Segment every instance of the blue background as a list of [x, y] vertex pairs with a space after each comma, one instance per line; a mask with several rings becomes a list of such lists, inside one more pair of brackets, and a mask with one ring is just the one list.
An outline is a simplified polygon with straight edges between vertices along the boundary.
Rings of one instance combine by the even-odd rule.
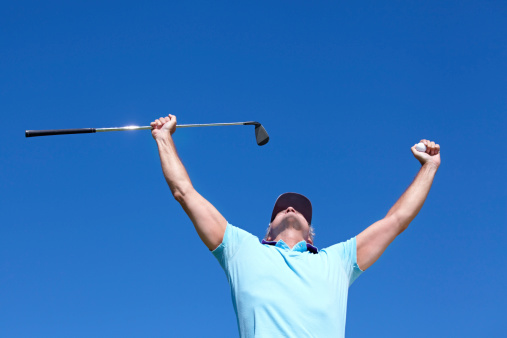
[[410, 226], [350, 289], [347, 324], [348, 337], [499, 337], [505, 335], [506, 281], [506, 132], [507, 46], [506, 3], [501, 1], [279, 2], [95, 2], [15, 1], [0, 4], [0, 108], [3, 130], [0, 136], [0, 337], [237, 337], [237, 325], [224, 272], [196, 235], [191, 222], [171, 195], [161, 172], [157, 149], [149, 131], [25, 138], [24, 130], [147, 125], [156, 118], [172, 112], [181, 124], [259, 120], [271, 135], [271, 141], [261, 148], [255, 144], [253, 126], [179, 129], [174, 137], [181, 157], [198, 191], [217, 207], [230, 223], [263, 237], [275, 199], [281, 192], [294, 191], [307, 195], [313, 202], [317, 246], [321, 248], [348, 239], [385, 215], [412, 180], [419, 168], [409, 149], [422, 138], [434, 140], [442, 146], [442, 164], [423, 210]]

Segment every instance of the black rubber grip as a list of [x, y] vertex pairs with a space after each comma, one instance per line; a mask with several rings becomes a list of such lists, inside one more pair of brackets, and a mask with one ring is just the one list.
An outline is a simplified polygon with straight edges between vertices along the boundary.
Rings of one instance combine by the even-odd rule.
[[96, 128], [82, 128], [78, 129], [71, 129], [49, 130], [26, 130], [25, 132], [25, 136], [27, 137], [44, 136], [56, 135], [73, 134], [90, 133], [94, 133], [96, 132]]

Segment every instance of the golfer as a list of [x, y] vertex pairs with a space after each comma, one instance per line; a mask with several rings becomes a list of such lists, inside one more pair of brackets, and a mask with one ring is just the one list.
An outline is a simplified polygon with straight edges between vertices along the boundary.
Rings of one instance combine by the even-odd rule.
[[176, 129], [176, 116], [170, 115], [151, 122], [153, 139], [157, 142], [163, 173], [173, 195], [192, 221], [199, 236], [217, 259], [225, 272], [230, 286], [233, 304], [241, 337], [344, 337], [348, 288], [361, 273], [375, 263], [392, 241], [405, 230], [420, 210], [427, 196], [440, 163], [439, 145], [427, 140], [420, 141], [427, 146], [426, 152], [419, 152], [412, 146], [412, 152], [422, 166], [412, 183], [383, 219], [376, 222], [355, 237], [321, 250], [313, 246], [312, 209], [310, 201], [302, 195], [294, 193], [286, 193], [279, 196], [274, 205], [268, 230], [264, 240], [260, 243], [258, 238], [232, 225], [203, 197], [196, 191], [177, 153], [172, 137]]

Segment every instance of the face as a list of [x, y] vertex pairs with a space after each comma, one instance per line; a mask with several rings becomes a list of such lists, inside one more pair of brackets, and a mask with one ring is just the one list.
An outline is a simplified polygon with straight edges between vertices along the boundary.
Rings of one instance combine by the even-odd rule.
[[270, 225], [270, 235], [268, 236], [268, 240], [272, 240], [276, 238], [280, 233], [287, 229], [291, 228], [298, 231], [301, 231], [302, 236], [307, 242], [312, 243], [312, 241], [309, 235], [310, 233], [310, 226], [306, 219], [302, 214], [292, 207], [288, 207], [287, 209], [281, 211], [277, 214], [273, 220]]

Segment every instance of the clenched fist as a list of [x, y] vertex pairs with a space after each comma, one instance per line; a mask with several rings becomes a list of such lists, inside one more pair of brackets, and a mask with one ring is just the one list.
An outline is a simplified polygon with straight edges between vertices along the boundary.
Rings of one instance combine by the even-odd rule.
[[166, 117], [161, 117], [157, 119], [150, 124], [152, 128], [152, 135], [155, 140], [163, 138], [166, 138], [174, 133], [176, 129], [176, 122], [177, 124], [176, 116], [170, 114]]
[[411, 149], [416, 159], [418, 159], [421, 164], [429, 163], [434, 164], [438, 168], [441, 162], [440, 155], [440, 145], [435, 143], [435, 142], [424, 139], [419, 142], [422, 143], [426, 146], [426, 152], [421, 152], [415, 149], [416, 145], [414, 145]]

